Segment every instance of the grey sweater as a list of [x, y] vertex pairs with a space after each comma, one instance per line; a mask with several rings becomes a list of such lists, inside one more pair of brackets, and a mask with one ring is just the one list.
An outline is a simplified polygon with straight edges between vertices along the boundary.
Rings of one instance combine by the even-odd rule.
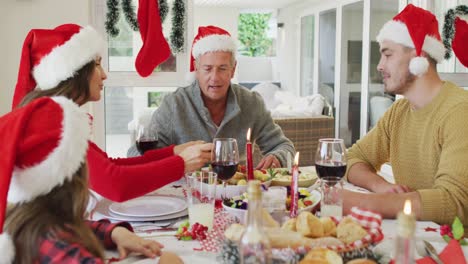
[[[152, 131], [159, 136], [158, 148], [174, 144], [178, 145], [193, 140], [203, 140], [211, 143], [215, 137], [229, 137], [236, 138], [238, 143], [241, 163], [246, 160], [245, 152], [246, 136], [248, 128], [252, 128], [251, 138], [259, 147], [263, 155], [273, 154], [278, 158], [282, 166], [286, 166], [287, 151], [294, 156], [295, 150], [291, 141], [285, 137], [280, 127], [274, 123], [269, 111], [265, 107], [263, 100], [258, 93], [252, 92], [241, 86], [232, 83], [228, 92], [227, 106], [224, 117], [219, 127], [215, 125], [211, 118], [208, 110], [204, 105], [197, 80], [189, 86], [178, 88], [175, 92], [166, 96], [160, 106], [152, 116]], [[134, 145], [128, 151], [128, 156], [135, 156], [139, 154]]]

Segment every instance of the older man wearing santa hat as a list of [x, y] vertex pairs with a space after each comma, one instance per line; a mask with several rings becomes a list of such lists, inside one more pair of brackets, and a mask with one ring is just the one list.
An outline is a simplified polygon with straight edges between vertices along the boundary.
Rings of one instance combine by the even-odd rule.
[[[196, 78], [189, 86], [180, 88], [173, 93], [167, 96], [152, 117], [152, 121], [158, 129], [152, 133], [159, 133], [159, 147], [182, 143], [194, 140], [203, 140], [210, 143], [214, 138], [236, 138], [240, 146], [245, 146], [247, 130], [251, 127], [252, 131], [251, 140], [258, 144], [264, 157], [256, 167], [262, 168], [286, 166], [287, 153], [294, 154], [295, 150], [292, 143], [284, 135], [280, 127], [273, 122], [272, 118], [259, 94], [252, 92], [241, 86], [231, 83], [231, 79], [234, 75], [236, 64], [236, 46], [235, 41], [226, 30], [214, 26], [199, 27], [198, 33], [193, 42], [191, 55], [190, 68]], [[239, 147], [240, 159], [245, 161], [245, 148]], [[134, 145], [129, 151], [129, 155], [138, 155]]]

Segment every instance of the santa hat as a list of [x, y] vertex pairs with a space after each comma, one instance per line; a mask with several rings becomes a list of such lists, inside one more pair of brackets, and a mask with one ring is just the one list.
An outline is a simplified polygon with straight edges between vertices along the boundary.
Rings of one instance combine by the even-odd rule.
[[54, 88], [62, 81], [66, 80], [74, 76], [75, 73], [85, 65], [96, 58], [105, 47], [105, 42], [97, 32], [93, 28], [88, 26], [83, 28], [75, 24], [65, 24], [52, 29], [34, 29], [29, 32], [24, 42], [21, 56], [17, 82], [13, 99], [13, 108], [17, 106], [26, 95], [37, 87], [43, 90]]
[[377, 41], [380, 43], [385, 40], [389, 40], [398, 43], [416, 50], [417, 57], [411, 59], [409, 67], [410, 72], [415, 75], [420, 76], [426, 73], [429, 65], [428, 59], [422, 56], [421, 57], [422, 51], [426, 52], [429, 56], [439, 62], [443, 61], [444, 57], [445, 49], [438, 30], [438, 22], [435, 16], [428, 11], [410, 4], [405, 7], [405, 9], [384, 25], [377, 36]]
[[443, 33], [444, 44], [446, 49], [445, 58], [448, 59], [451, 57], [452, 48], [456, 56], [459, 60], [464, 66], [468, 67], [468, 50], [466, 47], [468, 43], [468, 24], [466, 20], [468, 13], [468, 6], [464, 5], [460, 5], [455, 8], [448, 10], [445, 16], [444, 22]]
[[[190, 61], [190, 72], [195, 72], [195, 60], [200, 56], [204, 54], [209, 52], [222, 51], [226, 51], [231, 52], [235, 57], [237, 48], [235, 41], [227, 31], [221, 28], [214, 26], [211, 25], [203, 27], [203, 26], [198, 28], [198, 33], [195, 37], [192, 44], [191, 56]], [[195, 79], [194, 73], [187, 77], [192, 81]]]
[[74, 174], [84, 161], [91, 129], [88, 125], [88, 115], [70, 100], [63, 97], [45, 97], [35, 100], [26, 106], [14, 110], [0, 118], [0, 140], [2, 144], [2, 158], [0, 162], [0, 245], [1, 263], [12, 263], [15, 252], [14, 245], [10, 237], [3, 229], [6, 213], [7, 202], [14, 204], [28, 202], [39, 196], [49, 193], [52, 189], [63, 184], [65, 180], [70, 180]]
[[146, 77], [150, 75], [158, 65], [167, 60], [171, 54], [170, 48], [163, 34], [160, 16], [159, 13], [158, 1], [150, 0], [139, 0], [138, 14], [137, 17], [141, 36], [143, 44], [135, 60], [135, 67], [139, 75], [143, 77]]

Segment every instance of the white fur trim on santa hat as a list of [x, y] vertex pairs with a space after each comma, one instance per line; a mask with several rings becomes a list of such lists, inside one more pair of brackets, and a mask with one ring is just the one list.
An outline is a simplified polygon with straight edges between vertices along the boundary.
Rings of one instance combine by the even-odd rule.
[[208, 52], [223, 51], [228, 51], [232, 52], [233, 56], [236, 56], [236, 44], [234, 40], [231, 36], [227, 35], [213, 34], [202, 38], [193, 44], [192, 51], [192, 55], [196, 60], [199, 56]]
[[89, 62], [95, 59], [103, 50], [105, 46], [105, 43], [101, 36], [92, 27], [88, 26], [83, 28], [77, 33], [72, 36], [69, 40], [62, 45], [55, 48], [41, 59], [40, 63], [33, 68], [33, 76], [39, 88], [43, 89], [50, 89], [56, 87], [60, 82], [73, 77], [76, 72]]
[[13, 262], [15, 255], [15, 249], [13, 241], [12, 241], [10, 236], [6, 233], [2, 233], [1, 235], [0, 233], [0, 256], [1, 254], [0, 260], [0, 264], [10, 264]]
[[[403, 23], [399, 21], [391, 20], [384, 24], [384, 25], [375, 39], [380, 43], [385, 40], [389, 40], [403, 45], [411, 48], [415, 48], [413, 41], [409, 33], [407, 26]], [[426, 35], [423, 45], [422, 50], [428, 54], [439, 63], [443, 61], [445, 52], [445, 48], [442, 42], [436, 38], [428, 35]]]
[[72, 101], [64, 97], [53, 97], [51, 98], [63, 108], [62, 135], [57, 147], [40, 163], [28, 168], [19, 168], [15, 167], [8, 194], [8, 202], [15, 203], [26, 202], [31, 200], [40, 195], [49, 193], [53, 188], [62, 184], [65, 180], [70, 179], [84, 161], [88, 145], [88, 140], [90, 136], [89, 116]]
[[409, 69], [409, 71], [413, 74], [417, 76], [421, 76], [426, 73], [429, 66], [429, 62], [428, 62], [427, 58], [423, 57], [415, 57], [410, 60]]

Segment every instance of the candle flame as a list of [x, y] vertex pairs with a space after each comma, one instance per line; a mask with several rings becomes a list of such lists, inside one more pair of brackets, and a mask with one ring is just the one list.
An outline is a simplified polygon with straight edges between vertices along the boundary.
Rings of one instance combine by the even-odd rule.
[[296, 154], [294, 160], [294, 165], [298, 165], [299, 161], [299, 152], [296, 152]]
[[409, 215], [410, 215], [412, 210], [411, 206], [411, 202], [410, 200], [406, 200], [404, 204], [404, 210], [403, 208], [404, 214]]
[[247, 141], [250, 141], [251, 132], [251, 128], [249, 128], [247, 132]]

